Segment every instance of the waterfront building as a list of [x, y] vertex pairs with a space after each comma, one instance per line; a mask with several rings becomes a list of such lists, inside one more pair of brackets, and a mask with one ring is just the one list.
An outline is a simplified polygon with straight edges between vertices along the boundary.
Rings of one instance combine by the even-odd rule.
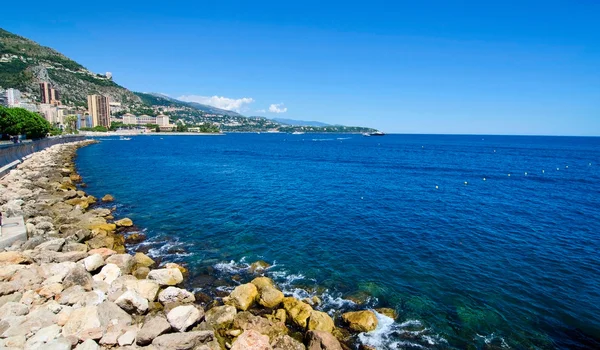
[[88, 95], [88, 110], [92, 117], [92, 121], [93, 127], [99, 126], [103, 126], [109, 129], [111, 124], [110, 117], [110, 111], [109, 98], [105, 96], [101, 95]]
[[160, 126], [168, 126], [169, 124], [169, 117], [165, 115], [161, 114], [156, 117], [156, 124]]
[[123, 115], [123, 119], [122, 120], [123, 124], [130, 125], [137, 125], [137, 120], [136, 116], [130, 113], [127, 113]]
[[58, 108], [55, 106], [50, 105], [52, 104], [40, 104], [38, 108], [39, 108], [39, 112], [50, 124], [55, 125], [58, 123]]
[[153, 124], [157, 124], [156, 121], [156, 117], [152, 117], [147, 115], [142, 115], [138, 117], [137, 118], [137, 124], [140, 125]]

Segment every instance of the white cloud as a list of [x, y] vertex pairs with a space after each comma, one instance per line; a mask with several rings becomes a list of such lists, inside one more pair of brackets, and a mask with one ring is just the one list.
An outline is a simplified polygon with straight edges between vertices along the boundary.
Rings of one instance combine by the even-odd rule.
[[234, 99], [220, 96], [216, 96], [208, 97], [210, 96], [190, 95], [186, 95], [178, 97], [179, 100], [187, 102], [195, 102], [208, 105], [226, 110], [230, 110], [238, 112], [242, 111], [246, 105], [254, 102], [254, 98], [243, 97], [245, 98]]
[[287, 107], [284, 107], [284, 104], [282, 103], [278, 104], [271, 104], [269, 108], [269, 112], [276, 113], [283, 113], [287, 112]]

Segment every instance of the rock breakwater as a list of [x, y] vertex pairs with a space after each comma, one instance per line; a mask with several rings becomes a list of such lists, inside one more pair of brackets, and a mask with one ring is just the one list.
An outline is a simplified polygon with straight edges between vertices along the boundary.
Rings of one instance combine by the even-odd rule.
[[[258, 276], [265, 268], [255, 268], [256, 276], [250, 283], [240, 284], [227, 296], [199, 303], [194, 293], [182, 288], [186, 269], [174, 263], [162, 262], [160, 266], [144, 253], [127, 254], [125, 247], [126, 242], [122, 232], [134, 223], [128, 218], [114, 218], [112, 210], [96, 206], [99, 200], [80, 190], [83, 179], [76, 173], [73, 161], [77, 149], [95, 141], [83, 141], [78, 143], [57, 145], [35, 154], [0, 180], [0, 209], [5, 217], [22, 216], [26, 223], [28, 237], [27, 241], [18, 241], [0, 253], [0, 348], [15, 349], [191, 349], [216, 350], [220, 349], [325, 350], [349, 349], [355, 347], [349, 341], [352, 330], [373, 330], [378, 324], [372, 311], [364, 310], [359, 314], [350, 314], [335, 320], [328, 314], [314, 309], [309, 303], [284, 294], [270, 278]], [[114, 199], [106, 195], [101, 202], [108, 203]], [[342, 327], [344, 319], [350, 328]]]

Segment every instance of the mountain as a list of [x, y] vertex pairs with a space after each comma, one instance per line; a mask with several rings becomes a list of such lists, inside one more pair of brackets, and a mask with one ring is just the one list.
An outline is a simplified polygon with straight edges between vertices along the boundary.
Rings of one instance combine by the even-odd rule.
[[296, 120], [281, 118], [273, 118], [272, 120], [285, 125], [298, 126], [314, 126], [321, 127], [330, 126], [330, 124], [328, 124], [316, 121], [308, 121]]
[[[194, 102], [188, 102], [175, 99], [160, 93], [135, 93], [139, 96], [148, 95], [145, 97], [148, 102], [153, 101], [159, 103], [169, 103], [165, 105], [174, 105], [187, 106], [204, 112], [210, 114], [216, 114], [229, 116], [234, 117], [242, 117], [242, 115], [236, 112]], [[152, 96], [155, 100], [151, 98]]]
[[181, 101], [162, 94], [133, 92], [115, 82], [109, 77], [91, 72], [82, 65], [51, 48], [43, 46], [26, 38], [14, 34], [0, 28], [0, 88], [17, 88], [34, 101], [40, 102], [39, 82], [49, 82], [59, 92], [61, 101], [67, 106], [78, 106], [87, 107], [87, 96], [91, 94], [101, 94], [109, 97], [112, 102], [121, 102], [122, 109], [114, 112], [113, 116], [118, 118], [126, 113], [156, 115], [163, 112], [174, 121], [180, 121], [188, 125], [217, 125], [222, 131], [233, 132], [257, 132], [261, 131], [300, 132], [367, 132], [375, 130], [369, 128], [338, 126], [332, 126], [324, 123], [282, 119], [269, 120], [263, 117], [246, 117], [238, 113], [194, 102]]
[[35, 42], [7, 31], [0, 28], [0, 86], [6, 88], [15, 88], [31, 94], [39, 100], [39, 82], [45, 81], [50, 82], [60, 94], [60, 98], [63, 103], [83, 106], [87, 106], [87, 95], [96, 93], [105, 95], [110, 97], [112, 101], [119, 102], [126, 106], [142, 103], [140, 98], [130, 91], [119, 85], [109, 78], [103, 75], [91, 72], [81, 65], [53, 49], [48, 47], [42, 46]]

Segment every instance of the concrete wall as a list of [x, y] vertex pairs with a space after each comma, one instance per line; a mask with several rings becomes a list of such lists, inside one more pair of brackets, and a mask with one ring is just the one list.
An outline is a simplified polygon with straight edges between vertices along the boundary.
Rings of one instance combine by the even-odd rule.
[[7, 174], [12, 168], [28, 157], [33, 153], [37, 152], [53, 145], [85, 140], [85, 136], [71, 135], [67, 136], [62, 136], [45, 138], [43, 139], [25, 143], [4, 145], [0, 146], [0, 178]]

